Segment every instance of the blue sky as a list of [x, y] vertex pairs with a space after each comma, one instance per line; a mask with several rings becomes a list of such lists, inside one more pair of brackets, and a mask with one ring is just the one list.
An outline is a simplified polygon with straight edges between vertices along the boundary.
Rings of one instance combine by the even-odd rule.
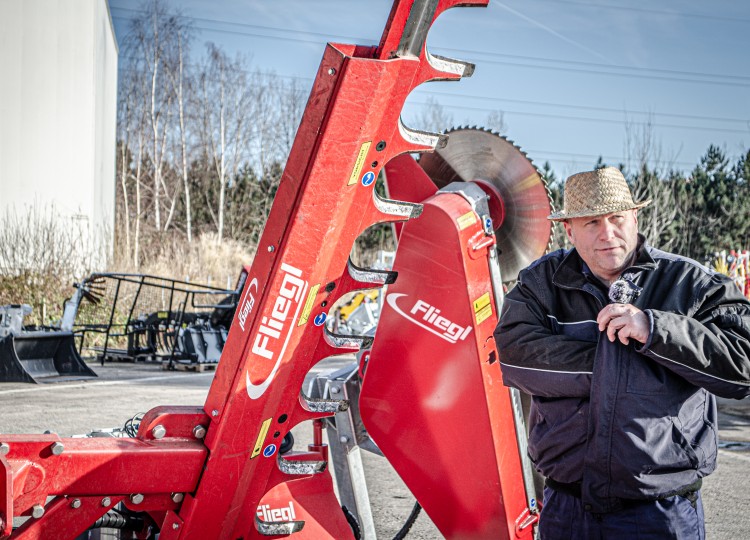
[[[424, 84], [412, 93], [403, 112], [406, 123], [413, 125], [427, 99], [437, 100], [456, 125], [484, 125], [492, 111], [503, 111], [506, 135], [524, 149], [539, 167], [548, 160], [559, 177], [591, 168], [600, 154], [607, 163], [633, 165], [645, 140], [653, 163], [662, 168], [692, 169], [711, 143], [723, 147], [733, 162], [750, 147], [750, 1], [716, 0], [710, 3], [693, 0], [509, 0], [491, 1], [489, 8], [448, 10], [435, 22], [428, 37], [428, 47], [435, 53], [476, 63], [475, 76], [458, 82]], [[171, 2], [190, 18], [198, 31], [197, 43], [212, 41], [230, 53], [246, 53], [252, 66], [311, 83], [327, 41], [364, 44], [377, 44], [392, 3], [385, 0], [183, 0]], [[141, 3], [130, 0], [109, 0], [119, 40], [127, 22]]]

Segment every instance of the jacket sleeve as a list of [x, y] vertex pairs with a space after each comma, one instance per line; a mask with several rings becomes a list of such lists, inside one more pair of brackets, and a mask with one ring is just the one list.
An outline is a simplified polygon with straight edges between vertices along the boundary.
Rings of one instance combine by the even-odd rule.
[[725, 276], [714, 274], [702, 289], [694, 315], [688, 316], [656, 310], [646, 310], [651, 326], [649, 339], [638, 351], [681, 376], [692, 384], [702, 387], [718, 396], [741, 399], [750, 395], [750, 302], [743, 296], [734, 282]]
[[518, 283], [505, 298], [499, 323], [494, 334], [498, 350], [504, 383], [534, 396], [547, 397], [589, 397], [592, 372], [597, 343], [578, 340], [555, 332], [544, 302], [545, 289], [552, 285], [536, 283], [538, 277], [526, 269], [519, 277]]

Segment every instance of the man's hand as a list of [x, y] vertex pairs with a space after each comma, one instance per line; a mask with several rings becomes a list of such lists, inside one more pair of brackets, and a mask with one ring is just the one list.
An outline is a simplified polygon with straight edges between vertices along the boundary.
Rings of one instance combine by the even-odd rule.
[[597, 321], [600, 332], [606, 330], [609, 341], [614, 342], [616, 338], [625, 345], [629, 344], [629, 339], [631, 338], [643, 344], [648, 340], [650, 326], [648, 316], [639, 309], [630, 304], [615, 303], [607, 305], [597, 316]]

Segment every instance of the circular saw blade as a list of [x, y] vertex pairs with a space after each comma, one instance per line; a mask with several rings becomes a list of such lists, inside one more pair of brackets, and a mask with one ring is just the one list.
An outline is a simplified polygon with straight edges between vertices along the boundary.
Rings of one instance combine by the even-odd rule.
[[504, 208], [504, 219], [496, 230], [497, 247], [502, 278], [504, 282], [516, 280], [519, 272], [546, 252], [550, 247], [552, 224], [546, 217], [552, 212], [551, 198], [546, 184], [541, 175], [528, 157], [511, 141], [493, 132], [479, 128], [462, 127], [448, 130], [449, 138], [446, 147], [420, 157], [419, 164], [439, 188], [456, 181], [483, 181], [491, 184], [500, 195]]

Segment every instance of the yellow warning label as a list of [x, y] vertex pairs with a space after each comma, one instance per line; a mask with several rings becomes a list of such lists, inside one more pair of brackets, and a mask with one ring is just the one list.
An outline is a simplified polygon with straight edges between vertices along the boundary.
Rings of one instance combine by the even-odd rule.
[[473, 302], [473, 306], [475, 314], [476, 319], [476, 323], [479, 324], [491, 316], [492, 312], [491, 297], [489, 292], [483, 295]]
[[371, 145], [371, 140], [363, 143], [359, 151], [355, 164], [354, 168], [350, 176], [348, 183], [348, 185], [352, 185], [357, 183]]
[[315, 284], [317, 285], [312, 286], [309, 293], [301, 314], [298, 324], [298, 326], [304, 325], [308, 320], [313, 307], [314, 301], [320, 286], [320, 284]]
[[457, 219], [457, 223], [459, 227], [459, 230], [463, 230], [468, 227], [476, 223], [477, 219], [476, 214], [472, 211], [470, 211], [465, 214], [461, 216]]
[[250, 459], [257, 457], [261, 452], [263, 445], [265, 439], [272, 421], [272, 418], [267, 418], [262, 424], [253, 450], [251, 454]]

